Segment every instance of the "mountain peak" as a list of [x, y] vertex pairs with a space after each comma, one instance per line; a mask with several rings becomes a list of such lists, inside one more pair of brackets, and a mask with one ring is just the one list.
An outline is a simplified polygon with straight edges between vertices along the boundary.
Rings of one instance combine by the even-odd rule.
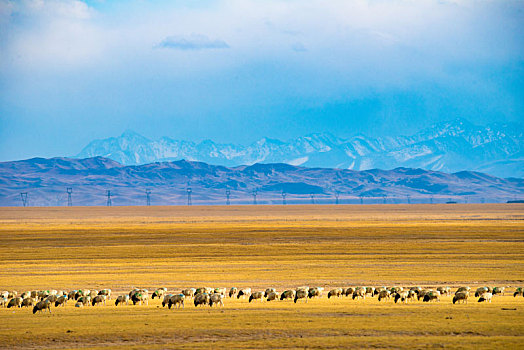
[[157, 162], [175, 161], [183, 159], [233, 167], [258, 163], [284, 163], [309, 167], [334, 168], [364, 170], [375, 168], [390, 169], [398, 167], [417, 168], [440, 171], [455, 172], [462, 170], [480, 170], [497, 176], [510, 177], [524, 177], [524, 170], [521, 164], [524, 143], [522, 127], [515, 124], [493, 124], [481, 128], [460, 117], [449, 121], [437, 123], [411, 136], [394, 136], [379, 138], [357, 135], [349, 139], [343, 139], [326, 132], [308, 134], [285, 142], [267, 137], [262, 138], [247, 146], [229, 143], [220, 144], [208, 139], [198, 143], [181, 140], [173, 140], [167, 137], [156, 140], [151, 140], [131, 130], [127, 130], [119, 137], [93, 141], [81, 151], [78, 157], [84, 158], [98, 156], [107, 157], [125, 165], [136, 165]]

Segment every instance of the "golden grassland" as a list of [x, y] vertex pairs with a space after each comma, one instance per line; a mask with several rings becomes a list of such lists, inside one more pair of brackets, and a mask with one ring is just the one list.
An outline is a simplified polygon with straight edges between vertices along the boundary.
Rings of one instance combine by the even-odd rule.
[[[112, 288], [115, 295], [137, 286], [152, 289], [165, 286], [172, 291], [187, 287], [211, 286], [215, 287], [290, 288], [305, 285], [332, 287], [359, 285], [418, 285], [427, 286], [492, 285], [516, 287], [524, 284], [524, 205], [514, 204], [463, 205], [279, 206], [24, 208], [0, 208], [0, 289], [28, 290], [43, 289]], [[296, 305], [291, 302], [249, 303], [245, 300], [226, 300], [225, 308], [199, 309], [187, 304], [184, 310], [163, 310], [156, 301], [147, 306], [101, 307], [78, 309], [71, 307], [53, 309], [52, 315], [32, 315], [30, 310], [0, 309], [0, 321], [4, 326], [0, 336], [0, 347], [65, 348], [69, 347], [204, 348], [226, 347], [234, 348], [353, 347], [408, 347], [519, 348], [524, 344], [524, 299], [507, 295], [494, 297], [492, 304], [478, 304], [474, 298], [466, 305], [452, 305], [448, 296], [439, 303], [379, 304], [376, 298], [363, 301], [322, 299]]]

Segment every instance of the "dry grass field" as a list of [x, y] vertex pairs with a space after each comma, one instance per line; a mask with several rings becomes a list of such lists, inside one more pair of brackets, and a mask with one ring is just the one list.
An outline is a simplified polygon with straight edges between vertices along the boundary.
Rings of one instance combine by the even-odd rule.
[[[524, 205], [514, 204], [461, 205], [293, 206], [169, 207], [0, 208], [0, 290], [71, 289], [85, 288], [94, 289], [111, 288], [114, 295], [139, 287], [154, 289], [165, 286], [171, 292], [187, 287], [250, 287], [255, 290], [271, 287], [281, 290], [302, 285], [333, 287], [367, 285], [438, 286], [509, 286], [509, 290], [524, 284]], [[112, 349], [127, 348], [334, 348], [346, 347], [411, 348], [451, 347], [464, 348], [524, 348], [524, 297], [495, 295], [492, 304], [478, 303], [473, 297], [467, 305], [453, 305], [449, 296], [436, 303], [417, 302], [399, 305], [392, 302], [379, 303], [376, 298], [354, 301], [349, 298], [312, 300], [308, 303], [287, 301], [250, 303], [246, 300], [226, 299], [224, 308], [196, 308], [188, 302], [184, 310], [166, 310], [156, 300], [145, 306], [108, 306], [74, 309], [72, 302], [65, 308], [52, 308], [52, 314], [32, 315], [30, 309], [0, 309], [0, 348], [73, 348], [82, 347]]]

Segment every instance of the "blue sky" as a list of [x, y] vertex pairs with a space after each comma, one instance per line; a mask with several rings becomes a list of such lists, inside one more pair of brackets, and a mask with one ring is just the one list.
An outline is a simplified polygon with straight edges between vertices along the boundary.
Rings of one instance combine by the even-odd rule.
[[219, 142], [248, 143], [265, 136], [286, 139], [314, 132], [330, 132], [341, 137], [362, 133], [374, 136], [390, 134], [409, 134], [434, 122], [462, 117], [478, 124], [523, 121], [524, 99], [524, 1], [402, 1], [398, 0], [264, 1], [257, 0], [205, 1], [146, 1], [0, 0], [0, 161], [40, 156], [74, 155], [92, 139], [115, 136], [130, 128], [150, 138], [165, 136], [196, 141], [209, 138]]

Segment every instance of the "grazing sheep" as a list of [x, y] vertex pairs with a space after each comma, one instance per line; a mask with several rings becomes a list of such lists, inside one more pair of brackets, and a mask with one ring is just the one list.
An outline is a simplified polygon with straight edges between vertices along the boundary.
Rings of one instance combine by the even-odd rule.
[[463, 287], [465, 286], [461, 287], [459, 287], [455, 293], [456, 294], [462, 292], [468, 292], [468, 294], [471, 288], [468, 286]]
[[152, 295], [151, 299], [155, 299], [155, 297], [159, 299], [167, 292], [167, 288], [160, 288], [156, 290], [152, 293]]
[[374, 295], [375, 291], [375, 288], [373, 287], [365, 287], [365, 291], [367, 291], [364, 293]]
[[164, 307], [168, 304], [169, 300], [173, 295], [174, 294], [165, 294], [162, 303], [162, 307]]
[[298, 289], [296, 292], [294, 300], [294, 303], [298, 303], [296, 302], [300, 299], [305, 299], [306, 303], [308, 302], [307, 296], [308, 298], [308, 293], [309, 291], [305, 289]]
[[332, 297], [339, 297], [341, 296], [343, 292], [342, 288], [335, 288], [337, 289], [333, 289], [328, 292], [328, 299], [330, 299]]
[[184, 304], [185, 298], [184, 294], [178, 294], [171, 296], [168, 301], [168, 308], [171, 309], [171, 306], [174, 305], [178, 308], [180, 308], [181, 305], [183, 309], [184, 308]]
[[58, 298], [56, 295], [57, 294], [51, 294], [47, 296], [44, 300], [49, 300], [51, 304], [52, 303], [55, 303]]
[[462, 303], [467, 303], [468, 297], [469, 297], [469, 293], [467, 291], [464, 291], [456, 293], [454, 297], [453, 298], [453, 304], [457, 303], [460, 301], [464, 302]]
[[16, 291], [8, 291], [7, 299], [8, 298], [16, 298], [18, 294], [18, 292]]
[[3, 296], [0, 296], [0, 306], [5, 307], [6, 307], [7, 303], [7, 299]]
[[7, 291], [3, 291], [0, 293], [0, 297], [5, 299], [9, 299], [8, 294], [9, 296], [9, 292]]
[[403, 287], [396, 286], [389, 288], [390, 294], [393, 294], [398, 293], [403, 291]]
[[279, 295], [277, 292], [271, 292], [267, 295], [266, 299], [267, 301], [278, 300], [280, 296]]
[[479, 287], [475, 292], [475, 297], [478, 297], [483, 294], [487, 292], [489, 292], [489, 288], [487, 287]]
[[431, 289], [423, 289], [419, 291], [417, 295], [417, 300], [423, 299], [426, 294], [432, 291]]
[[81, 296], [81, 297], [77, 299], [77, 303], [78, 302], [83, 304], [83, 306], [87, 306], [89, 305], [91, 301], [91, 297], [89, 296]]
[[295, 297], [296, 292], [293, 290], [286, 290], [283, 292], [282, 293], [280, 297], [280, 300], [290, 299], [294, 299]]
[[423, 298], [423, 302], [438, 301], [440, 301], [440, 292], [431, 290], [429, 290], [424, 296]]
[[441, 294], [442, 295], [449, 295], [451, 291], [451, 288], [447, 286], [439, 286], [441, 287], [437, 287], [437, 292], [438, 290]]
[[193, 298], [194, 295], [196, 290], [193, 288], [189, 288], [181, 291], [182, 294], [187, 298]]
[[20, 308], [22, 304], [22, 298], [18, 297], [13, 297], [9, 302], [7, 305], [7, 308], [16, 307]]
[[486, 292], [479, 296], [478, 302], [483, 302], [485, 301], [491, 303], [493, 294], [489, 292]]
[[68, 299], [66, 295], [61, 295], [55, 302], [55, 307], [59, 307], [57, 306], [62, 305], [64, 307], [65, 307]]
[[84, 304], [82, 302], [78, 301], [77, 301], [74, 306], [76, 307], [74, 308], [79, 308], [84, 307]]
[[225, 297], [226, 293], [226, 288], [215, 288], [213, 292], [213, 294], [220, 294]]
[[78, 290], [74, 290], [70, 291], [67, 295], [68, 299], [71, 300], [76, 300], [75, 298], [77, 291]]
[[91, 299], [95, 298], [98, 294], [99, 292], [97, 290], [93, 290], [88, 294], [91, 298]]
[[251, 288], [243, 288], [245, 289], [241, 289], [238, 291], [237, 298], [238, 300], [241, 297], [245, 298], [251, 294]]
[[33, 313], [34, 315], [37, 311], [41, 312], [47, 310], [51, 313], [51, 302], [48, 300], [43, 300], [36, 303], [36, 304], [33, 308]]
[[517, 287], [516, 290], [513, 295], [515, 298], [518, 295], [524, 296], [524, 288], [522, 287]]
[[261, 302], [263, 301], [264, 293], [260, 291], [256, 292], [254, 292], [250, 295], [249, 300], [250, 303], [253, 300], [260, 300]]
[[111, 289], [103, 289], [98, 292], [98, 295], [102, 295], [106, 296], [107, 301], [108, 300], [111, 300]]
[[272, 292], [276, 292], [276, 289], [274, 288], [267, 288], [264, 293], [264, 297], [266, 297]]
[[34, 306], [35, 302], [35, 300], [34, 299], [30, 297], [27, 297], [22, 300], [21, 307], [27, 307]]
[[147, 294], [143, 294], [139, 292], [132, 295], [131, 300], [133, 303], [133, 305], [136, 305], [138, 302], [140, 306], [142, 303], [146, 303], [144, 304], [148, 305], [148, 296]]
[[231, 298], [237, 294], [238, 293], [238, 289], [236, 287], [232, 287], [229, 292], [229, 297]]
[[106, 296], [104, 295], [96, 295], [92, 300], [92, 306], [95, 306], [101, 304], [106, 305]]
[[[386, 301], [390, 299], [392, 293], [388, 290], [381, 290], [378, 295], [378, 300], [379, 302], [384, 299]], [[398, 293], [394, 293], [397, 294], [398, 296]], [[396, 300], [395, 301], [396, 303]]]
[[362, 287], [358, 287], [354, 290], [352, 298], [354, 300], [360, 298], [361, 298], [365, 299], [366, 295], [366, 289]]
[[318, 287], [313, 287], [315, 288], [311, 288], [308, 293], [308, 298], [319, 297], [319, 299], [322, 295], [322, 289]]
[[504, 293], [505, 287], [495, 287], [492, 289], [492, 293], [493, 295], [500, 294], [504, 295]]
[[402, 291], [395, 294], [394, 301], [396, 303], [400, 300], [401, 302], [406, 303], [408, 299], [412, 299], [410, 296], [411, 294], [413, 298], [417, 294], [413, 291]]
[[129, 295], [119, 295], [115, 301], [115, 306], [119, 306], [117, 305], [120, 304], [126, 303], [126, 305], [129, 305], [129, 301], [130, 299]]
[[194, 298], [194, 303], [195, 307], [202, 305], [202, 306], [209, 305], [210, 301], [210, 297], [208, 293], [198, 293], [200, 294], [196, 294]]
[[355, 290], [356, 289], [352, 287], [348, 287], [345, 291], [345, 296], [352, 296]]
[[225, 296], [220, 293], [214, 293], [216, 294], [212, 294], [210, 297], [209, 305], [212, 307], [214, 305], [220, 306], [224, 306], [223, 299], [224, 297]]

